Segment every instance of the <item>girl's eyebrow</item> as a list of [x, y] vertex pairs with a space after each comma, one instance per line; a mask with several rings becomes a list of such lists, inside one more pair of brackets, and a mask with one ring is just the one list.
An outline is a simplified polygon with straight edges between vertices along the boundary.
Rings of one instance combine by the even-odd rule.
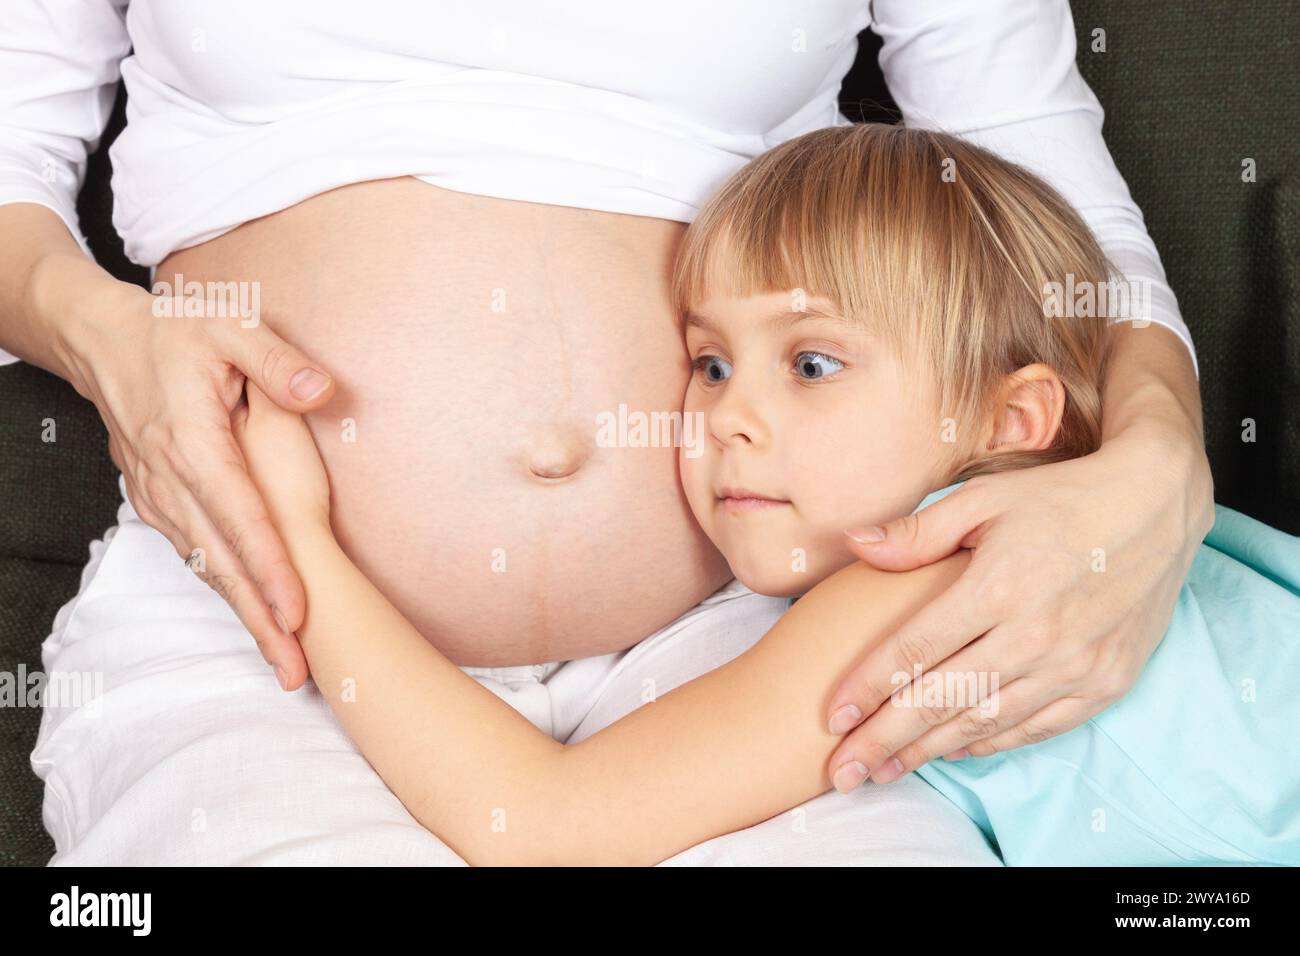
[[[778, 330], [786, 328], [805, 320], [826, 320], [842, 325], [856, 327], [856, 324], [839, 314], [815, 308], [808, 308], [802, 311], [787, 309], [781, 309], [769, 314], [765, 319]], [[687, 312], [684, 317], [684, 328], [696, 327], [707, 330], [715, 330], [713, 320], [708, 316], [693, 312]]]
[[779, 310], [768, 317], [768, 321], [777, 329], [786, 329], [802, 321], [809, 320], [823, 320], [846, 326], [856, 327], [856, 323], [852, 322], [840, 314], [810, 307], [801, 311], [795, 310]]
[[686, 312], [684, 316], [684, 328], [696, 327], [710, 331], [713, 327], [711, 320], [705, 316], [692, 312]]

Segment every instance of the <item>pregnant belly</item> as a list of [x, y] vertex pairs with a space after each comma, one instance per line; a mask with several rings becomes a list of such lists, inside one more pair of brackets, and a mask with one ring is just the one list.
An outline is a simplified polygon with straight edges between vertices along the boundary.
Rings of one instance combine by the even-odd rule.
[[668, 303], [667, 278], [681, 223], [460, 194], [407, 178], [359, 184], [332, 191], [168, 258], [157, 270], [159, 280], [258, 282], [262, 320], [335, 376], [338, 390], [328, 406], [306, 417], [330, 476], [335, 533], [355, 562], [432, 643], [459, 665], [500, 666], [591, 656], [629, 647], [682, 613], [730, 579], [725, 563], [693, 521], [678, 484], [674, 447], [610, 447], [598, 437], [598, 415], [678, 410], [689, 371]]

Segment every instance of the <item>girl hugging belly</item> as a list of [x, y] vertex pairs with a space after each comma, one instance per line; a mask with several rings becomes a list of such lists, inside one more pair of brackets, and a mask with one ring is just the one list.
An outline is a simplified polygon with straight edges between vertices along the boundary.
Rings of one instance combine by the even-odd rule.
[[[341, 552], [330, 529], [328, 486], [306, 427], [249, 386], [248, 409], [236, 432], [307, 587], [309, 611], [300, 636], [317, 685], [361, 750], [420, 822], [471, 862], [656, 862], [706, 839], [752, 824], [828, 790], [861, 786], [869, 757], [826, 724], [832, 695], [849, 669], [909, 616], [956, 581], [970, 559], [966, 550], [910, 572], [881, 572], [855, 561], [844, 530], [889, 522], [980, 475], [1090, 455], [1100, 444], [1102, 384], [1113, 316], [1094, 307], [1116, 276], [1085, 225], [1055, 192], [1027, 172], [955, 137], [907, 128], [864, 125], [820, 130], [790, 141], [751, 162], [713, 198], [687, 232], [674, 267], [672, 293], [691, 364], [682, 414], [698, 417], [705, 440], [679, 454], [681, 486], [694, 517], [742, 584], [798, 602], [748, 651], [567, 748], [537, 731], [433, 649]], [[1196, 556], [1165, 639], [1134, 688], [1093, 720], [1053, 739], [990, 757], [934, 761], [919, 772], [976, 822], [1007, 863], [1300, 862], [1300, 702], [1300, 543], [1222, 507], [1218, 525]], [[887, 707], [950, 710], [956, 703], [987, 715], [1038, 692], [1029, 679], [1003, 684], [975, 641], [941, 674], [900, 673]], [[1045, 549], [1042, 562], [1089, 563], [1102, 579], [1108, 558], [1103, 542], [1086, 553]], [[383, 685], [387, 693], [347, 699], [336, 690], [348, 681]], [[505, 805], [512, 825], [496, 831], [483, 822]], [[454, 773], [464, 751], [475, 753], [474, 773]], [[1080, 680], [1099, 662], [1082, 660], [1064, 682]], [[1023, 600], [1014, 581], [1004, 581], [1006, 601]], [[364, 654], [350, 636], [365, 629]]]

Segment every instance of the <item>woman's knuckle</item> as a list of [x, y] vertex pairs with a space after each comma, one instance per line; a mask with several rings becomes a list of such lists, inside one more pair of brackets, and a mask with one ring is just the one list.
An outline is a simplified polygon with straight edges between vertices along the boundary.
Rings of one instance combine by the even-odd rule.
[[869, 767], [877, 767], [881, 765], [893, 755], [894, 749], [877, 740], [863, 735], [860, 739], [855, 739], [851, 748], [853, 755]]
[[895, 683], [881, 684], [875, 674], [863, 674], [858, 680], [853, 701], [863, 712], [868, 714], [882, 703], [890, 699], [896, 687]]
[[170, 497], [165, 477], [156, 471], [147, 471], [139, 485], [149, 502], [152, 509], [159, 512], [166, 513], [170, 510], [168, 506]]
[[238, 520], [228, 520], [222, 523], [222, 537], [229, 550], [237, 557], [241, 556], [247, 539], [247, 532], [245, 522]]
[[910, 514], [897, 519], [894, 527], [901, 539], [909, 544], [913, 544], [919, 537], [921, 528], [919, 515], [915, 514]]
[[141, 457], [153, 462], [165, 457], [173, 442], [173, 430], [168, 420], [162, 415], [152, 415], [139, 426], [136, 437], [136, 443], [141, 451]]
[[1114, 679], [1121, 679], [1126, 671], [1126, 663], [1124, 659], [1124, 648], [1111, 640], [1091, 640], [1084, 648], [1081, 656], [1087, 660], [1090, 672], [1096, 680], [1107, 681]]
[[977, 709], [967, 709], [957, 720], [958, 731], [965, 740], [976, 740], [990, 736], [999, 729], [999, 722], [997, 717], [983, 712]]
[[1098, 683], [1096, 698], [1108, 706], [1125, 696], [1131, 688], [1134, 682], [1127, 673], [1120, 671], [1115, 671], [1103, 676]]
[[1026, 744], [1034, 744], [1043, 742], [1055, 736], [1055, 731], [1048, 725], [1030, 718], [1023, 722], [1018, 729], [1020, 735]]
[[272, 525], [268, 516], [263, 515], [249, 518], [242, 517], [230, 519], [223, 524], [223, 538], [233, 554], [242, 560], [246, 559], [249, 546], [259, 528]]
[[935, 650], [933, 642], [926, 636], [913, 631], [906, 631], [897, 638], [897, 660], [901, 669], [905, 670], [909, 678], [931, 665], [935, 660], [934, 656]]
[[1095, 656], [1087, 651], [1082, 651], [1068, 655], [1057, 671], [1061, 677], [1063, 686], [1070, 687], [1095, 686], [1099, 678]]
[[913, 707], [912, 709], [929, 728], [937, 727], [945, 723], [952, 715], [952, 709], [943, 702], [932, 702]]
[[1033, 620], [1019, 631], [1019, 644], [1021, 652], [1030, 666], [1041, 667], [1049, 662], [1062, 658], [1068, 662], [1067, 669], [1077, 666], [1087, 670], [1092, 667], [1092, 659], [1088, 653], [1077, 653], [1057, 631], [1041, 620]]
[[1033, 629], [1028, 629], [1020, 635], [1017, 646], [1026, 667], [1032, 670], [1042, 670], [1062, 653], [1062, 649], [1057, 645], [1051, 642], [1046, 634]]
[[196, 471], [180, 442], [173, 442], [164, 447], [164, 456], [168, 466], [181, 483], [187, 487], [193, 487], [196, 480]]
[[[1055, 644], [1066, 639], [1077, 627], [1079, 622], [1073, 609], [1067, 606], [1064, 601], [1056, 599], [1048, 599], [1037, 608], [1037, 629], [1044, 639]], [[1074, 624], [1075, 628], [1070, 627]]]
[[154, 515], [149, 504], [145, 499], [144, 491], [135, 477], [124, 473], [124, 482], [126, 486], [127, 498], [141, 519], [152, 525]]
[[230, 575], [222, 573], [210, 573], [205, 580], [210, 588], [228, 603], [232, 603], [237, 593], [237, 580]]
[[1001, 569], [996, 568], [985, 572], [979, 581], [978, 593], [981, 601], [1003, 616], [1011, 616], [1024, 603], [1026, 596], [1023, 592], [1025, 587], [1023, 580]]
[[923, 765], [933, 758], [939, 755], [929, 752], [931, 748], [923, 745], [919, 740], [901, 748], [894, 755], [901, 763], [905, 772], [909, 772]]
[[291, 349], [287, 344], [279, 341], [272, 341], [266, 348], [262, 354], [260, 370], [261, 374], [261, 381], [268, 383], [274, 381], [275, 376], [281, 365], [290, 357]]

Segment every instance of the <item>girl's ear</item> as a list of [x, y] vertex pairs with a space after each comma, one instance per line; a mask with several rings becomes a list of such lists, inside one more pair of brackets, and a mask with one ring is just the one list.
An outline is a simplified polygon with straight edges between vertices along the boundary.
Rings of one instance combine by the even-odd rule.
[[1051, 447], [1059, 430], [1064, 411], [1065, 391], [1058, 375], [1046, 364], [1032, 363], [1007, 376], [1003, 381], [994, 410], [994, 420], [990, 423], [986, 449], [1004, 452], [1042, 450]]

